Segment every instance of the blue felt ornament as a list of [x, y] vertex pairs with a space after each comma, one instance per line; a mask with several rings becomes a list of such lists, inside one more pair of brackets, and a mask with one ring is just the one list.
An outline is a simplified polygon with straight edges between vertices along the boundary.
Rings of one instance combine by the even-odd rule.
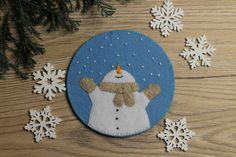
[[[134, 135], [142, 132], [156, 125], [169, 109], [173, 98], [175, 85], [173, 68], [171, 63], [166, 54], [158, 44], [148, 37], [140, 33], [128, 30], [116, 30], [114, 31], [106, 32], [98, 35], [92, 38], [83, 44], [76, 53], [71, 62], [68, 70], [66, 83], [67, 89], [67, 95], [73, 110], [77, 117], [85, 124], [102, 134], [121, 137]], [[101, 83], [106, 75], [110, 72], [116, 70], [117, 63], [134, 78], [139, 87], [139, 92], [141, 92], [150, 84], [156, 84], [160, 86], [161, 90], [160, 94], [154, 98], [149, 102], [145, 112], [147, 113], [149, 122], [149, 127], [147, 127], [127, 132], [118, 133], [123, 130], [118, 122], [122, 117], [117, 117], [114, 115], [114, 119], [107, 117], [117, 125], [115, 133], [110, 130], [102, 129], [89, 125], [93, 104], [88, 93], [81, 88], [81, 78], [92, 78], [97, 86]], [[113, 114], [119, 114], [115, 112]], [[114, 127], [112, 124], [110, 127]], [[131, 125], [135, 127], [132, 123]]]

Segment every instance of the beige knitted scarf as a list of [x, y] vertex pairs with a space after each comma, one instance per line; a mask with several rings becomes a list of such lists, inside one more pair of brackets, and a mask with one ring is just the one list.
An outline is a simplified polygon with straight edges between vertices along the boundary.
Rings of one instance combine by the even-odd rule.
[[133, 106], [135, 104], [134, 95], [133, 93], [137, 91], [138, 91], [139, 88], [137, 83], [118, 83], [102, 82], [99, 86], [100, 90], [108, 92], [115, 93], [115, 96], [113, 100], [115, 106], [120, 107], [124, 104], [129, 107]]

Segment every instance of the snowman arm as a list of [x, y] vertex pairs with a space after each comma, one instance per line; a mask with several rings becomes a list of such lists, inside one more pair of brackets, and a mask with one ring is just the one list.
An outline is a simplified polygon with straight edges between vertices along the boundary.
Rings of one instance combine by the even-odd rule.
[[95, 90], [96, 86], [96, 85], [92, 78], [85, 77], [81, 79], [80, 82], [81, 88], [88, 93], [90, 93]]
[[145, 88], [143, 92], [146, 97], [151, 101], [152, 99], [158, 95], [159, 95], [161, 90], [159, 85], [155, 84], [149, 84], [148, 87]]

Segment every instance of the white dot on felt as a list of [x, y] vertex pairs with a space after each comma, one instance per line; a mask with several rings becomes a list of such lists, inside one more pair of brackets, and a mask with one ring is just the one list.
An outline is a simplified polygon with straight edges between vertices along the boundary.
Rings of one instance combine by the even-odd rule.
[[101, 50], [102, 49], [105, 47], [101, 46]]
[[159, 74], [156, 76], [160, 77], [162, 75]]
[[93, 51], [93, 49], [91, 48], [89, 48], [89, 51]]
[[151, 76], [153, 76], [153, 73], [150, 73]]
[[81, 74], [80, 70], [78, 73]]
[[105, 35], [105, 39], [108, 39], [107, 35], [106, 37]]
[[152, 60], [155, 60], [155, 57], [152, 57]]
[[141, 68], [144, 69], [144, 65], [142, 65]]
[[112, 43], [110, 43], [109, 45], [111, 48], [112, 44]]
[[117, 54], [117, 57], [120, 57], [120, 54]]
[[159, 65], [162, 65], [162, 62], [160, 62]]
[[95, 63], [96, 63], [96, 60], [92, 61]]
[[104, 64], [106, 61], [107, 60], [103, 60]]
[[129, 63], [126, 65], [131, 66], [131, 64]]
[[83, 65], [84, 68], [86, 68], [86, 65]]
[[91, 72], [92, 73], [94, 73], [93, 69]]
[[150, 53], [151, 52], [148, 48], [147, 52]]
[[143, 77], [143, 81], [146, 81], [145, 77], [144, 79]]
[[88, 56], [85, 58], [89, 59], [91, 57]]
[[129, 36], [131, 33], [132, 32], [128, 32]]
[[118, 37], [115, 39], [119, 40], [121, 38]]
[[143, 38], [140, 38], [141, 41], [143, 41]]
[[116, 66], [113, 65], [110, 67], [114, 68]]
[[128, 45], [128, 43], [126, 42], [123, 44]]
[[99, 72], [99, 75], [102, 75], [102, 72]]
[[134, 53], [131, 55], [135, 57], [137, 55]]
[[79, 64], [79, 61], [75, 62], [78, 64]]

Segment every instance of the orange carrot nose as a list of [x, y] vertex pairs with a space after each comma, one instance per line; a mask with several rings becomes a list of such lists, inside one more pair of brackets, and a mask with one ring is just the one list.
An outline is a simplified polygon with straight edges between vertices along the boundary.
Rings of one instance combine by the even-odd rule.
[[116, 70], [117, 74], [121, 74], [121, 68], [119, 64], [117, 64]]

